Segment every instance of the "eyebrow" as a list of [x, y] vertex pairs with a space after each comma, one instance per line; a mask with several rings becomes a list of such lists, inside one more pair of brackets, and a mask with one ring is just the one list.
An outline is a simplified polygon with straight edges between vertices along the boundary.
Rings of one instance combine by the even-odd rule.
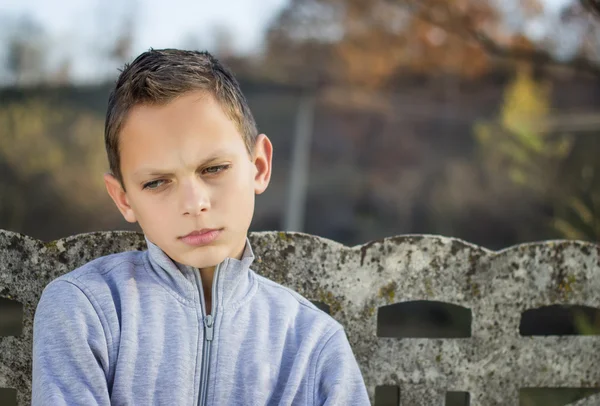
[[[142, 167], [133, 173], [133, 177], [135, 178], [147, 176], [159, 176], [172, 175], [174, 171], [167, 169], [160, 169], [148, 167]], [[224, 151], [220, 151], [213, 154], [198, 164], [197, 167], [205, 166], [215, 161], [222, 159], [226, 152]]]

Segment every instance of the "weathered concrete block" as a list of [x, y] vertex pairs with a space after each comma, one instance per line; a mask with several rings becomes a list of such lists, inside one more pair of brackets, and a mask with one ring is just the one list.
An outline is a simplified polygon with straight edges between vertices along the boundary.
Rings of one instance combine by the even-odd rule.
[[[306, 297], [327, 304], [333, 317], [344, 325], [360, 366], [372, 400], [377, 385], [397, 385], [401, 391], [401, 405], [443, 405], [446, 391], [470, 391], [471, 406], [517, 405], [519, 387], [600, 387], [600, 337], [573, 336], [523, 337], [519, 335], [519, 325], [523, 311], [557, 304], [587, 306], [600, 309], [600, 245], [574, 241], [560, 241], [526, 244], [494, 252], [451, 238], [435, 236], [399, 236], [354, 247], [347, 247], [329, 240], [299, 233], [263, 232], [250, 236], [257, 259], [252, 269], [277, 282], [290, 287]], [[31, 346], [33, 314], [42, 290], [51, 280], [97, 257], [121, 251], [146, 249], [143, 235], [131, 232], [111, 232], [84, 234], [48, 243], [44, 243], [19, 234], [0, 230], [0, 296], [23, 303], [23, 334], [15, 337], [0, 337], [0, 387], [18, 389], [19, 406], [30, 403]], [[386, 338], [377, 336], [377, 316], [379, 307], [415, 300], [439, 301], [464, 307], [472, 311], [471, 338]]]

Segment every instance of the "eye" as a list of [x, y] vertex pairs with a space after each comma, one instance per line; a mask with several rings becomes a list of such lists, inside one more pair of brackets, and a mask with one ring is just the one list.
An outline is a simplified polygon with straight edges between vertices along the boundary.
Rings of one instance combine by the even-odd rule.
[[204, 173], [213, 175], [216, 174], [217, 174], [229, 168], [232, 165], [226, 164], [228, 165], [221, 165], [209, 167], [203, 170]]
[[154, 180], [143, 185], [143, 189], [154, 190], [161, 186], [165, 181], [163, 180]]

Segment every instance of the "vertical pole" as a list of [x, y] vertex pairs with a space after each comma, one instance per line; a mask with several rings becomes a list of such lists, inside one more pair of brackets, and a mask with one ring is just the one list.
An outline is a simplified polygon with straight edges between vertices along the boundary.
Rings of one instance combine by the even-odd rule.
[[284, 231], [290, 231], [303, 232], [307, 190], [310, 165], [310, 150], [312, 137], [315, 105], [315, 94], [310, 91], [306, 91], [301, 97], [297, 112], [291, 165], [290, 169], [287, 204], [284, 221]]

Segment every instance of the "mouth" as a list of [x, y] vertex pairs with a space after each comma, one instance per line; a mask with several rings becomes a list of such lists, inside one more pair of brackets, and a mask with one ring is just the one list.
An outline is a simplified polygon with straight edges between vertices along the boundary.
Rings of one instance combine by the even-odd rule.
[[214, 228], [202, 228], [204, 229], [196, 230], [195, 230], [184, 236], [178, 238], [184, 238], [193, 236], [197, 236], [209, 233], [215, 231], [220, 231], [220, 229]]
[[196, 230], [186, 235], [178, 238], [183, 242], [189, 245], [194, 246], [200, 246], [207, 245], [211, 243], [217, 239], [221, 233], [223, 229], [212, 229], [204, 228], [206, 229]]

